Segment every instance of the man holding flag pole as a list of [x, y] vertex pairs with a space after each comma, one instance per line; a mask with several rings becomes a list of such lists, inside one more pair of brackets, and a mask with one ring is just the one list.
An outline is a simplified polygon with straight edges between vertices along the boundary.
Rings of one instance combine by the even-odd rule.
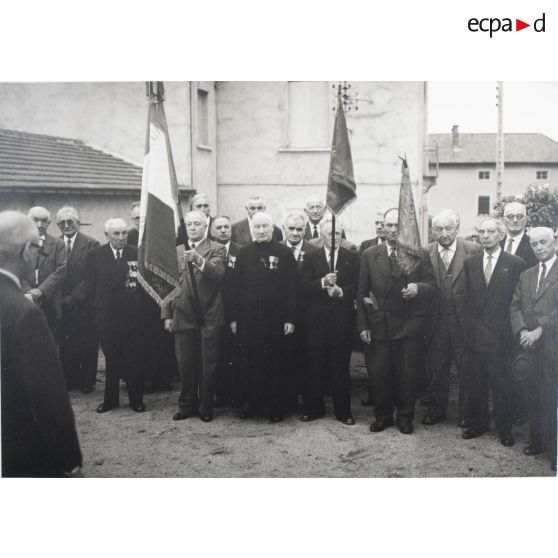
[[[213, 417], [213, 377], [216, 367], [219, 328], [224, 325], [223, 307], [217, 284], [224, 274], [225, 248], [206, 239], [207, 217], [198, 211], [189, 212], [185, 221], [181, 211], [179, 194], [163, 103], [164, 89], [162, 82], [147, 82], [147, 92], [149, 103], [148, 128], [142, 182], [139, 235], [138, 278], [144, 288], [162, 308], [161, 316], [165, 321], [165, 330], [175, 333], [175, 349], [182, 386], [179, 402], [179, 412], [173, 416], [173, 420], [182, 420], [199, 412], [201, 419], [208, 423]], [[179, 237], [184, 240], [184, 249], [178, 247], [182, 264], [180, 271], [176, 244], [177, 228], [180, 232]]]
[[414, 431], [413, 424], [418, 370], [424, 350], [425, 334], [425, 307], [428, 300], [437, 294], [436, 282], [431, 263], [422, 250], [407, 162], [404, 158], [402, 165], [402, 176], [398, 208], [389, 209], [385, 214], [386, 243], [370, 247], [362, 253], [357, 301], [357, 328], [369, 354], [368, 363], [375, 387], [375, 420], [370, 427], [371, 432], [379, 432], [393, 425], [395, 410], [400, 433], [410, 434]]

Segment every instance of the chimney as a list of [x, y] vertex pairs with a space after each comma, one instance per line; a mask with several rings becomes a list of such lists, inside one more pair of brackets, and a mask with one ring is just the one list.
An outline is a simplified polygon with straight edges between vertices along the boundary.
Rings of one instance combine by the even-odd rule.
[[453, 125], [452, 128], [452, 149], [455, 151], [459, 151], [461, 148], [459, 134], [458, 125]]

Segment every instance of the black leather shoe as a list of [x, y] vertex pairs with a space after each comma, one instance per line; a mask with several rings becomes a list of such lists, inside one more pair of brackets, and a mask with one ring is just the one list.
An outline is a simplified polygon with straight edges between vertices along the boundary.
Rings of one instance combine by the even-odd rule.
[[240, 412], [239, 417], [240, 419], [244, 420], [248, 419], [253, 418], [256, 416], [256, 410], [252, 408], [249, 407]]
[[146, 408], [144, 404], [142, 402], [141, 404], [135, 405], [131, 405], [131, 407], [134, 412], [141, 413], [146, 411]]
[[542, 453], [543, 453], [543, 449], [540, 445], [536, 444], [528, 444], [523, 450], [523, 454], [527, 456], [531, 456], [538, 455]]
[[283, 416], [280, 414], [271, 414], [269, 417], [270, 422], [273, 423], [277, 423], [282, 421], [283, 420]]
[[462, 435], [463, 439], [473, 439], [481, 436], [487, 431], [485, 430], [481, 430], [473, 428], [469, 428], [464, 431]]
[[211, 414], [202, 414], [201, 413], [200, 418], [203, 422], [211, 422], [213, 419], [213, 415]]
[[337, 417], [337, 420], [341, 422], [346, 425], [355, 425], [355, 421], [353, 417], [351, 416], [347, 416], [349, 417]]
[[184, 411], [180, 411], [176, 413], [175, 413], [172, 418], [175, 421], [179, 421], [184, 420], [193, 416], [192, 413], [191, 413]]
[[404, 422], [399, 425], [399, 429], [402, 434], [412, 434], [414, 431], [414, 427], [412, 423], [410, 422]]
[[370, 426], [370, 431], [373, 432], [380, 432], [384, 430], [388, 427], [393, 426], [393, 420], [376, 419]]
[[423, 425], [431, 426], [445, 420], [445, 416], [441, 416], [437, 417], [428, 414], [423, 417], [421, 421]]
[[82, 394], [88, 394], [94, 391], [94, 386], [83, 386], [85, 387], [81, 387], [80, 390]]
[[109, 406], [104, 403], [102, 403], [97, 407], [96, 412], [99, 413], [104, 413], [109, 411], [115, 408], [116, 407]]
[[373, 406], [373, 401], [371, 398], [367, 398], [362, 400], [361, 401], [361, 405], [364, 406]]
[[510, 431], [510, 433], [507, 433], [500, 436], [500, 442], [503, 446], [508, 447], [512, 447], [515, 443], [515, 441], [513, 436]]

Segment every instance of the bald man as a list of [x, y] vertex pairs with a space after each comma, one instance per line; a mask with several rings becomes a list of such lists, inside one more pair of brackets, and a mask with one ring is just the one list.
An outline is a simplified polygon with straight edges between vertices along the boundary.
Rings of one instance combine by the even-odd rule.
[[67, 394], [56, 347], [43, 312], [21, 293], [21, 279], [34, 272], [39, 249], [39, 238], [36, 225], [31, 219], [15, 211], [0, 212], [0, 295], [1, 399], [2, 477], [59, 477], [77, 474], [83, 462], [76, 432], [73, 413]]
[[22, 281], [22, 289], [26, 292], [26, 297], [40, 307], [44, 313], [57, 343], [59, 334], [59, 321], [61, 317], [62, 303], [62, 288], [66, 275], [67, 256], [65, 246], [62, 240], [46, 233], [51, 221], [50, 213], [45, 207], [35, 206], [29, 210], [28, 215], [36, 225], [39, 236], [39, 243], [41, 247], [38, 253], [34, 268]]
[[549, 450], [552, 470], [556, 471], [556, 452], [557, 426], [556, 407], [558, 356], [558, 283], [557, 242], [551, 228], [537, 227], [530, 230], [530, 244], [539, 263], [521, 274], [510, 309], [511, 323], [515, 339], [520, 349], [532, 355], [534, 366], [524, 385], [528, 403], [530, 434], [530, 444], [522, 451], [526, 455], [535, 455]]
[[139, 342], [142, 325], [142, 295], [137, 284], [137, 248], [127, 245], [127, 227], [124, 219], [114, 218], [105, 222], [105, 235], [108, 242], [90, 251], [87, 255], [84, 267], [87, 293], [93, 305], [95, 324], [106, 363], [106, 378], [104, 400], [97, 408], [97, 413], [104, 413], [119, 406], [119, 379], [125, 379], [131, 408], [136, 412], [144, 412], [143, 395], [143, 381], [138, 357], [140, 349]]

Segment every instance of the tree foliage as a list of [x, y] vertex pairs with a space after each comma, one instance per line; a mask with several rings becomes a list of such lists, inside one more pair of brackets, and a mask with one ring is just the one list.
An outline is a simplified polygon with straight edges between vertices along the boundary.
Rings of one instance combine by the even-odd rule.
[[540, 226], [550, 227], [555, 231], [558, 227], [558, 191], [551, 191], [547, 184], [535, 184], [529, 186], [523, 195], [511, 196], [504, 196], [500, 201], [493, 205], [496, 216], [503, 218], [504, 207], [507, 203], [515, 201], [525, 204], [527, 211], [527, 227], [530, 228]]

